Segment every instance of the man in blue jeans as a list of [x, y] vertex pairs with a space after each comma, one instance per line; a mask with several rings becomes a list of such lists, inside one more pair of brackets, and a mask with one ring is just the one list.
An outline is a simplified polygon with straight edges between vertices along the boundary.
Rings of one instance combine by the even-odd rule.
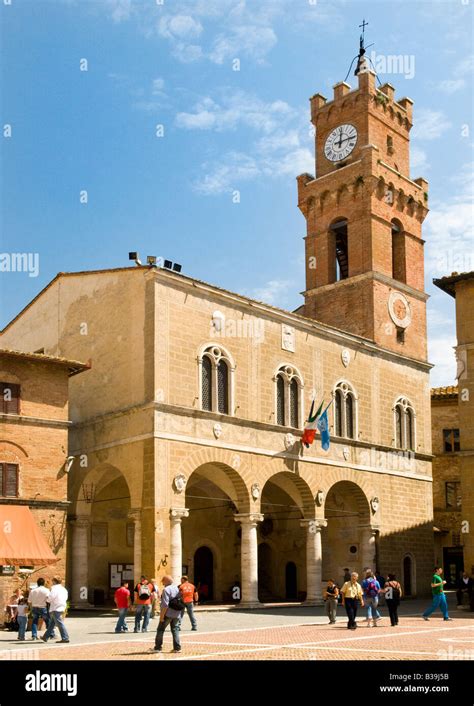
[[173, 642], [173, 648], [172, 652], [177, 653], [181, 652], [180, 635], [180, 621], [184, 612], [170, 607], [170, 601], [181, 596], [178, 585], [174, 584], [171, 576], [165, 575], [162, 579], [164, 589], [161, 596], [160, 611], [160, 618], [155, 640], [155, 645], [152, 651], [161, 652], [163, 643], [164, 633], [169, 624], [171, 626], [171, 630]]
[[429, 616], [439, 607], [443, 615], [444, 621], [450, 621], [453, 619], [449, 617], [446, 596], [444, 592], [444, 586], [447, 582], [441, 578], [443, 571], [442, 567], [437, 567], [434, 571], [431, 585], [433, 601], [430, 607], [423, 613], [422, 617], [427, 621], [429, 620]]
[[[32, 640], [38, 640], [38, 624], [40, 619], [43, 619], [46, 629], [49, 627], [49, 618], [47, 604], [50, 594], [49, 590], [45, 585], [45, 579], [41, 577], [37, 581], [37, 587], [30, 591], [28, 599], [28, 603], [30, 604], [32, 617], [31, 636]], [[54, 632], [52, 637], [55, 637]]]
[[69, 636], [64, 623], [63, 615], [67, 609], [68, 593], [67, 589], [61, 585], [61, 578], [53, 578], [53, 585], [48, 600], [50, 607], [50, 613], [51, 619], [46, 631], [41, 639], [46, 642], [53, 637], [55, 625], [57, 626], [61, 636], [61, 640], [57, 643], [69, 643]]
[[362, 587], [364, 594], [364, 599], [367, 613], [366, 617], [367, 621], [367, 627], [370, 627], [370, 621], [373, 620], [373, 626], [377, 627], [377, 621], [381, 619], [381, 616], [378, 610], [379, 593], [381, 588], [379, 581], [376, 578], [374, 573], [370, 568], [366, 572], [366, 577], [362, 582]]

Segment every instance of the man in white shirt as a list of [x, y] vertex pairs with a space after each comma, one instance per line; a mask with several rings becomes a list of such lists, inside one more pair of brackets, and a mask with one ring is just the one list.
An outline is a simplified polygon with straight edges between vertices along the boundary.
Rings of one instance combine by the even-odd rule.
[[67, 607], [68, 593], [67, 589], [61, 585], [61, 579], [54, 577], [53, 583], [48, 600], [51, 620], [45, 633], [41, 638], [44, 642], [53, 637], [54, 626], [57, 626], [61, 636], [59, 643], [69, 643], [69, 636], [62, 617]]
[[[38, 578], [37, 583], [37, 587], [31, 590], [28, 597], [28, 603], [30, 604], [32, 612], [32, 617], [31, 636], [32, 640], [37, 640], [38, 625], [40, 618], [43, 619], [47, 630], [49, 624], [49, 620], [47, 605], [51, 591], [45, 586], [45, 578]], [[52, 636], [54, 637], [54, 632]]]

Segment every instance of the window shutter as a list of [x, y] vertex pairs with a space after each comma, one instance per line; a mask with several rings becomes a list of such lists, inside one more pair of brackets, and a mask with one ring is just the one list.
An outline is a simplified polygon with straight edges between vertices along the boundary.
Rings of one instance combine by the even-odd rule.
[[208, 411], [212, 411], [212, 366], [210, 358], [208, 356], [204, 356], [202, 362], [202, 409]]
[[400, 405], [396, 405], [395, 412], [396, 436], [396, 448], [402, 448], [402, 411]]
[[293, 379], [290, 385], [290, 416], [291, 414], [290, 425], [293, 427], [298, 428], [299, 424], [298, 404], [299, 400], [299, 389], [297, 381]]
[[336, 436], [341, 437], [343, 436], [342, 427], [342, 393], [340, 390], [336, 390], [335, 395], [335, 418]]
[[228, 414], [228, 367], [225, 361], [221, 360], [218, 365], [217, 373], [218, 377], [218, 411], [221, 413]]
[[3, 413], [12, 414], [19, 414], [20, 385], [12, 383], [5, 383], [1, 383], [1, 388], [2, 404], [1, 409]]
[[354, 437], [353, 409], [353, 398], [351, 394], [347, 394], [345, 402], [346, 408], [346, 437], [353, 439]]
[[277, 424], [281, 425], [285, 424], [284, 414], [285, 400], [285, 384], [283, 379], [281, 375], [277, 375]]
[[13, 464], [3, 464], [4, 471], [3, 472], [3, 482], [4, 496], [9, 497], [16, 497], [18, 494], [18, 466]]
[[4, 494], [4, 486], [3, 488], [4, 482], [4, 465], [2, 462], [0, 465], [0, 496], [3, 496]]

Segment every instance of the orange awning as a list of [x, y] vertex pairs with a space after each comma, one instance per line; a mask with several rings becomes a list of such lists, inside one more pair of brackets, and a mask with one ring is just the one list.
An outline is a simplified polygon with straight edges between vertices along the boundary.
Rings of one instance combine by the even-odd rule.
[[28, 506], [10, 505], [0, 505], [0, 565], [23, 565], [30, 566], [47, 565], [55, 563], [58, 559], [51, 550], [46, 539], [37, 525], [31, 511]]

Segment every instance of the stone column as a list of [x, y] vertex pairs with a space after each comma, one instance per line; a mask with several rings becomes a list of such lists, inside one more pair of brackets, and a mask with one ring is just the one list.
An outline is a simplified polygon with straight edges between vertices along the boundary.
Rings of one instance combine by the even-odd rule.
[[248, 607], [257, 607], [260, 605], [258, 597], [258, 553], [257, 524], [264, 519], [264, 515], [257, 513], [250, 513], [248, 514], [239, 514], [234, 516], [235, 521], [240, 522], [241, 526], [241, 600], [240, 605]]
[[172, 508], [170, 512], [170, 567], [171, 575], [176, 584], [178, 583], [182, 574], [182, 536], [181, 525], [182, 519], [189, 516], [189, 510], [185, 508]]
[[142, 571], [142, 542], [141, 519], [141, 509], [136, 508], [130, 510], [128, 514], [128, 519], [134, 523], [134, 559], [133, 563], [134, 565], [134, 587], [140, 582]]
[[89, 588], [88, 583], [89, 537], [90, 516], [78, 516], [71, 521], [72, 529], [72, 542], [71, 555], [72, 559], [71, 602], [71, 606], [75, 608], [90, 608], [93, 597], [88, 595]]
[[362, 536], [361, 559], [361, 568], [362, 570], [369, 566], [375, 573], [376, 567], [376, 539], [378, 532], [378, 528], [370, 526], [360, 527]]
[[300, 526], [307, 529], [306, 536], [306, 554], [307, 594], [305, 604], [314, 605], [323, 605], [322, 590], [322, 543], [321, 532], [323, 527], [327, 526], [327, 521], [324, 519], [313, 520], [301, 520]]

